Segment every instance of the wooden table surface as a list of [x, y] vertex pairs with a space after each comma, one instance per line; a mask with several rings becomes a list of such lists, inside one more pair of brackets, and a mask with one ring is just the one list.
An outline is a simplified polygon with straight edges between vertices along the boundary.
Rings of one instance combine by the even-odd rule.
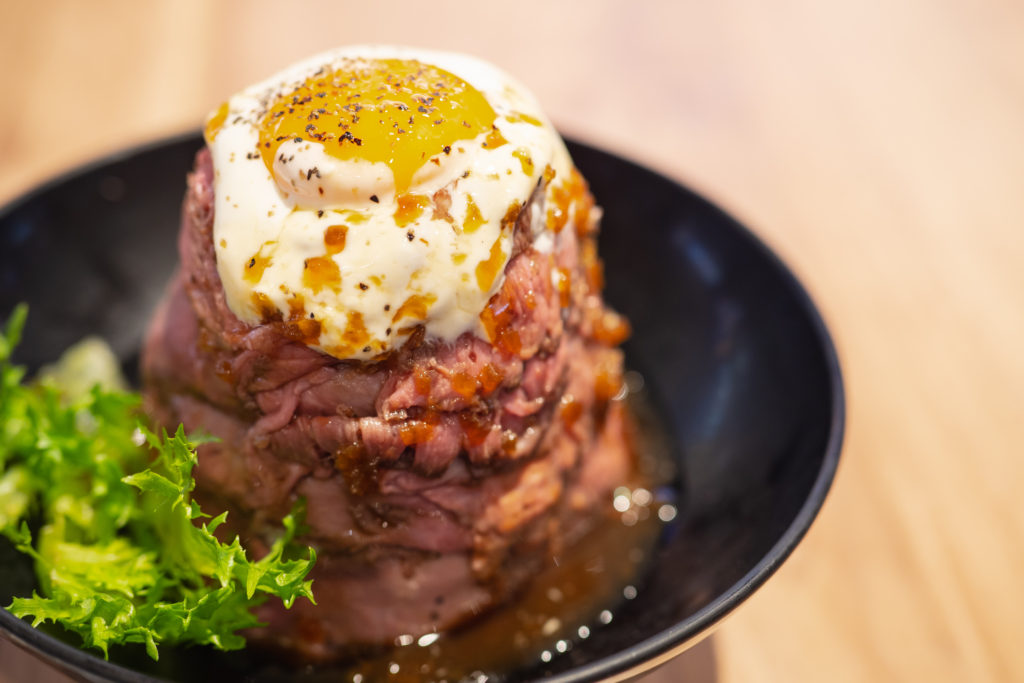
[[[1016, 488], [1024, 483], [1024, 59], [1024, 6], [1005, 0], [838, 0], [831, 2], [551, 2], [519, 0], [502, 8], [473, 2], [378, 3], [169, 0], [149, 3], [39, 0], [4, 4], [0, 30], [0, 201], [97, 154], [196, 126], [226, 95], [300, 57], [339, 43], [389, 42], [466, 51], [498, 63], [532, 88], [562, 130], [638, 160], [689, 184], [733, 212], [778, 251], [808, 287], [832, 329], [845, 372], [849, 404], [847, 437], [836, 486], [807, 538], [774, 578], [719, 629], [695, 666], [693, 656], [658, 672], [651, 680], [676, 681], [688, 672], [722, 681], [1024, 681], [1024, 510]], [[57, 679], [32, 668], [10, 645], [0, 645], [0, 682]]]

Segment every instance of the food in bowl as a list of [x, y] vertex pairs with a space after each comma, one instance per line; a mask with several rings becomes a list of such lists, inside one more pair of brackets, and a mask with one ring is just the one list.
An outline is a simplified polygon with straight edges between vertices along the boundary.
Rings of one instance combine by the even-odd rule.
[[162, 423], [218, 437], [200, 447], [196, 495], [206, 508], [230, 511], [226, 528], [257, 554], [269, 546], [281, 518], [301, 499], [306, 505], [304, 540], [318, 550], [313, 577], [317, 605], [298, 601], [290, 611], [267, 605], [260, 615], [268, 624], [254, 636], [314, 659], [333, 659], [360, 647], [395, 643], [457, 627], [517, 595], [553, 554], [569, 548], [593, 526], [614, 489], [636, 477], [624, 405], [621, 342], [628, 334], [628, 323], [604, 304], [596, 240], [600, 213], [556, 132], [529, 93], [493, 66], [465, 56], [392, 47], [351, 47], [320, 54], [234, 96], [210, 117], [184, 200], [179, 247], [182, 262], [149, 329], [142, 358], [147, 409]]

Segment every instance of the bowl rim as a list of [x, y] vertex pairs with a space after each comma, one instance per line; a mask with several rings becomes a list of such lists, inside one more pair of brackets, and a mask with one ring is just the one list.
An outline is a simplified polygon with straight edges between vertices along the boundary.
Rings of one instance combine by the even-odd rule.
[[[774, 545], [744, 576], [702, 608], [668, 628], [629, 647], [581, 666], [546, 677], [552, 683], [583, 683], [587, 681], [625, 681], [660, 666], [711, 634], [715, 627], [773, 575], [805, 536], [823, 505], [837, 473], [844, 437], [846, 404], [840, 360], [824, 319], [809, 293], [779, 256], [756, 234], [716, 204], [668, 175], [624, 156], [570, 136], [563, 136], [568, 146], [581, 148], [615, 163], [627, 165], [631, 171], [656, 176], [730, 225], [775, 269], [809, 323], [825, 362], [831, 407], [828, 437], [820, 468], [805, 500], [794, 518]], [[0, 635], [66, 673], [87, 680], [112, 680], [135, 683], [165, 680], [117, 664], [62, 641], [36, 628], [0, 606]], [[197, 130], [189, 130], [123, 148], [67, 169], [5, 202], [0, 208], [0, 220], [32, 201], [66, 183], [114, 164], [151, 152], [194, 141], [198, 150], [203, 140]]]

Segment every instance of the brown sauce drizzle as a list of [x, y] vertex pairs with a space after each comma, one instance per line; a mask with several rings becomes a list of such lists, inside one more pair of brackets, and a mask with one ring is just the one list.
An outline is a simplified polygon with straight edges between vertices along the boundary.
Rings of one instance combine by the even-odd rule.
[[341, 276], [339, 267], [332, 257], [313, 257], [305, 259], [302, 280], [305, 287], [316, 293], [327, 287], [336, 292], [340, 292], [341, 284]]
[[625, 317], [607, 308], [594, 322], [593, 338], [599, 342], [608, 346], [617, 346], [626, 340], [631, 335], [631, 326]]
[[504, 377], [498, 369], [492, 363], [486, 363], [478, 375], [477, 380], [483, 390], [484, 394], [489, 394], [495, 391], [504, 379]]
[[464, 434], [464, 438], [468, 446], [473, 447], [478, 446], [484, 442], [491, 431], [491, 421], [489, 415], [464, 412], [459, 413], [460, 425]]
[[421, 420], [410, 420], [402, 424], [399, 428], [399, 435], [402, 441], [405, 446], [412, 446], [429, 441], [434, 435], [440, 420], [440, 415], [435, 411], [427, 411]]
[[397, 310], [392, 318], [392, 322], [396, 323], [404, 317], [410, 317], [419, 321], [426, 321], [430, 306], [436, 301], [436, 295], [428, 293], [426, 294], [415, 294], [408, 297]]
[[502, 297], [500, 293], [491, 298], [481, 315], [481, 321], [492, 344], [502, 351], [510, 355], [519, 355], [522, 346], [518, 331], [513, 325], [515, 315], [510, 303]]
[[584, 239], [581, 244], [581, 262], [583, 267], [586, 283], [591, 292], [599, 292], [603, 290], [604, 284], [604, 279], [603, 264], [598, 255], [596, 243], [593, 239]]
[[258, 284], [262, 279], [265, 269], [273, 262], [270, 254], [264, 255], [264, 249], [273, 243], [263, 243], [257, 253], [252, 256], [248, 262], [246, 262], [243, 274], [243, 279], [250, 284]]
[[556, 267], [554, 271], [556, 280], [555, 286], [559, 295], [559, 303], [562, 308], [566, 308], [570, 305], [571, 299], [571, 288], [572, 282], [570, 272], [567, 268]]
[[492, 126], [491, 132], [487, 135], [482, 147], [493, 150], [508, 143], [507, 139], [502, 134], [496, 126]]
[[[554, 547], [540, 572], [516, 599], [457, 629], [445, 633], [399, 636], [394, 647], [345, 664], [327, 667], [321, 672], [339, 680], [367, 683], [386, 681], [392, 683], [482, 681], [522, 667], [545, 663], [570, 650], [615, 619], [619, 605], [636, 597], [639, 583], [653, 557], [655, 544], [663, 523], [677, 516], [673, 494], [665, 487], [675, 476], [666, 442], [643, 395], [631, 394], [627, 401], [635, 426], [629, 430], [637, 464], [634, 475], [611, 493], [590, 530], [566, 547]], [[469, 438], [486, 438], [484, 431], [474, 432], [485, 421], [461, 416]]]
[[525, 292], [524, 297], [524, 303], [526, 308], [531, 311], [536, 309], [537, 301], [536, 292], [531, 288]]
[[509, 456], [514, 455], [518, 439], [516, 433], [510, 430], [506, 430], [502, 433], [501, 442], [501, 448], [504, 453]]
[[460, 370], [452, 374], [450, 379], [453, 389], [460, 395], [465, 398], [471, 398], [476, 394], [478, 386], [478, 382], [476, 378], [467, 372]]
[[321, 332], [321, 325], [319, 321], [300, 316], [299, 318], [285, 322], [284, 327], [284, 334], [288, 337], [305, 345], [311, 345], [317, 343]]
[[252, 303], [259, 315], [262, 322], [266, 323], [268, 322], [281, 321], [283, 318], [282, 314], [270, 298], [265, 294], [255, 291], [252, 295]]
[[617, 362], [602, 362], [597, 369], [594, 388], [596, 399], [600, 402], [607, 402], [611, 400], [622, 390], [623, 382], [623, 378]]
[[344, 479], [353, 495], [361, 496], [376, 492], [378, 488], [378, 464], [379, 460], [376, 456], [372, 457], [367, 457], [365, 446], [358, 442], [353, 442], [339, 448], [334, 455], [334, 464], [336, 469], [343, 473]]
[[513, 152], [513, 156], [519, 160], [524, 174], [528, 176], [532, 175], [534, 170], [534, 163], [527, 149], [523, 148], [518, 148]]
[[501, 238], [499, 237], [492, 245], [488, 258], [478, 263], [475, 273], [478, 285], [481, 291], [485, 292], [489, 291], [495, 280], [505, 264], [505, 254], [501, 247]]
[[582, 415], [583, 411], [583, 405], [569, 394], [563, 395], [559, 408], [559, 416], [567, 427], [572, 428]]
[[548, 227], [555, 233], [561, 232], [564, 228], [572, 215], [573, 206], [575, 205], [575, 221], [578, 231], [588, 232], [592, 229], [590, 225], [589, 212], [594, 203], [586, 183], [581, 174], [574, 167], [565, 182], [550, 187], [550, 199], [547, 214]]
[[214, 371], [217, 377], [226, 382], [231, 383], [233, 380], [233, 370], [231, 362], [222, 358], [216, 362]]
[[424, 195], [408, 194], [401, 194], [396, 197], [397, 207], [394, 216], [395, 224], [399, 227], [405, 227], [421, 216], [426, 208], [431, 204], [430, 198]]
[[371, 337], [365, 326], [365, 324], [362, 314], [358, 312], [348, 312], [347, 323], [345, 331], [341, 335], [343, 343], [332, 349], [331, 354], [337, 357], [347, 357], [369, 345], [371, 341]]
[[513, 229], [522, 209], [522, 206], [518, 200], [511, 203], [501, 221], [501, 228], [503, 231]]
[[462, 228], [464, 233], [470, 234], [476, 231], [485, 221], [482, 214], [471, 195], [467, 194], [467, 199], [466, 214], [464, 219]]
[[333, 255], [339, 253], [344, 250], [346, 243], [348, 227], [342, 224], [329, 226], [325, 231], [324, 236], [324, 241], [327, 252], [327, 255]]
[[429, 369], [424, 365], [416, 365], [413, 375], [414, 388], [417, 393], [422, 396], [429, 396], [431, 387], [431, 378]]

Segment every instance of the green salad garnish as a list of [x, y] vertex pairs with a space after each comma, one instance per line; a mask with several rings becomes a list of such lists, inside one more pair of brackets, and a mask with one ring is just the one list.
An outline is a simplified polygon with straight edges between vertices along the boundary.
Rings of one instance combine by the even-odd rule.
[[[298, 510], [283, 518], [281, 534], [263, 558], [251, 561], [237, 539], [225, 544], [213, 534], [227, 514], [210, 519], [191, 498], [197, 441], [188, 438], [180, 426], [175, 434], [158, 436], [142, 425], [138, 395], [94, 383], [87, 389], [66, 390], [73, 382], [61, 382], [62, 363], [32, 384], [24, 383], [26, 370], [9, 362], [26, 320], [26, 307], [16, 308], [0, 338], [0, 534], [33, 558], [41, 590], [30, 597], [17, 597], [6, 608], [18, 617], [30, 617], [35, 625], [52, 621], [79, 635], [85, 645], [107, 652], [110, 644], [143, 643], [150, 657], [157, 660], [159, 644], [182, 643], [208, 644], [223, 650], [239, 649], [246, 643], [239, 631], [259, 624], [251, 609], [273, 595], [289, 607], [298, 597], [313, 598], [308, 574], [316, 558], [312, 548], [303, 548], [299, 557], [292, 541], [296, 533]], [[97, 366], [73, 357], [66, 365]]]

